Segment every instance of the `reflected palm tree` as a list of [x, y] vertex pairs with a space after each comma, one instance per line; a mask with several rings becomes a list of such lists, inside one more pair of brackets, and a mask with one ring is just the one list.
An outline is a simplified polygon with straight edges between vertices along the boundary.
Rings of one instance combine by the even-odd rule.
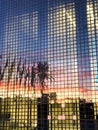
[[9, 60], [7, 59], [5, 64], [2, 70], [1, 71], [0, 77], [0, 81], [3, 80], [6, 69], [8, 66], [8, 64]]
[[21, 56], [17, 65], [16, 78], [16, 86], [18, 82], [18, 78], [20, 77], [18, 77], [20, 73], [21, 60]]
[[26, 66], [26, 59], [25, 62], [24, 61], [22, 65], [21, 62], [21, 58], [20, 58], [18, 63], [17, 66], [18, 67], [15, 67], [16, 64], [16, 58], [15, 57], [11, 64], [10, 66], [10, 64], [8, 59], [7, 59], [5, 64], [2, 70], [1, 69], [0, 67], [0, 80], [3, 80], [5, 72], [8, 66], [8, 79], [7, 83], [9, 84], [11, 79], [13, 78], [12, 75], [14, 72], [15, 68], [16, 68], [16, 75], [15, 79], [16, 79], [15, 81], [17, 86], [18, 82], [19, 82], [19, 85], [21, 85], [23, 80], [24, 82], [24, 87], [25, 85], [26, 87], [27, 83], [28, 80], [28, 88], [30, 83], [30, 86], [34, 87], [34, 91], [36, 86], [39, 82], [41, 89], [41, 94], [43, 94], [43, 90], [44, 90], [46, 86], [47, 88], [47, 82], [48, 80], [52, 81], [53, 77], [52, 76], [49, 72], [49, 66], [47, 62], [41, 62], [41, 61], [32, 65], [31, 70], [30, 72], [30, 66], [28, 65], [27, 69]]
[[46, 84], [48, 80], [52, 81], [53, 79], [52, 75], [49, 73], [49, 66], [47, 62], [39, 62], [37, 63], [32, 66], [31, 73], [31, 86], [35, 88], [37, 83], [39, 83], [41, 88], [41, 93], [43, 96], [43, 91], [45, 88], [46, 86], [47, 88], [47, 84]]
[[36, 72], [34, 66], [34, 64], [31, 69], [31, 86], [34, 87], [34, 94], [35, 92], [35, 82]]
[[8, 71], [8, 79], [7, 83], [9, 84], [12, 77], [13, 71], [14, 73], [16, 59], [15, 57], [11, 64], [11, 66], [9, 66]]
[[44, 91], [45, 87], [47, 87], [46, 83], [46, 79], [47, 81], [49, 77], [48, 70], [49, 72], [49, 66], [47, 62], [38, 62], [38, 72], [39, 82], [41, 86], [41, 94], [43, 94], [43, 89]]

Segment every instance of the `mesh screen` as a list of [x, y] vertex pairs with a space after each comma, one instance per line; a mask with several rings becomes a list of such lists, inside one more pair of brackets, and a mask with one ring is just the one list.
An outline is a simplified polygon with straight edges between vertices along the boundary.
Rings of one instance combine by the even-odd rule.
[[98, 55], [98, 4], [97, 0], [30, 0], [2, 0], [0, 3], [0, 130], [98, 130]]

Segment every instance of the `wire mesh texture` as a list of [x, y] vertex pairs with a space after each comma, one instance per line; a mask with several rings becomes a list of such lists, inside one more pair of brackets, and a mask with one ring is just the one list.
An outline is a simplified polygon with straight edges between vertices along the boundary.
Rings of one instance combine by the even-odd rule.
[[0, 0], [0, 130], [98, 130], [98, 1], [96, 0]]

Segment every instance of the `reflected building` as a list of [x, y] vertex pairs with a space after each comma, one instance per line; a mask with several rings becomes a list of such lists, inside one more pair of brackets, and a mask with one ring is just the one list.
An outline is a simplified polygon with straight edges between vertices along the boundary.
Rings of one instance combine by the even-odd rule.
[[[48, 40], [49, 38], [48, 47], [48, 60], [50, 64], [52, 70], [56, 76], [56, 81], [53, 87], [74, 87], [78, 87], [78, 77], [77, 60], [77, 53], [76, 36], [76, 32], [75, 7], [75, 3], [74, 2], [72, 3], [67, 5], [63, 3], [62, 5], [51, 7], [49, 8], [48, 23]], [[69, 8], [70, 7], [72, 8]]]

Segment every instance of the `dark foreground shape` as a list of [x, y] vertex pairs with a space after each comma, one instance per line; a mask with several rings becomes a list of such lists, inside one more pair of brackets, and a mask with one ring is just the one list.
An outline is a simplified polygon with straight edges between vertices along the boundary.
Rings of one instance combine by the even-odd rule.
[[48, 118], [49, 110], [49, 104], [48, 95], [47, 94], [43, 94], [41, 98], [38, 98], [37, 103], [38, 103], [37, 106], [37, 130], [49, 130], [49, 122], [47, 116]]

